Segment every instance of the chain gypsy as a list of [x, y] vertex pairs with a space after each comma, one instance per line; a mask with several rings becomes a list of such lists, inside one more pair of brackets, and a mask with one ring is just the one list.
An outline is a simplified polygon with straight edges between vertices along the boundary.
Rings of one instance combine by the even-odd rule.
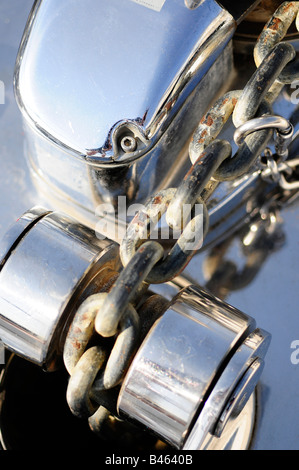
[[[126, 236], [120, 245], [120, 255], [124, 268], [109, 293], [99, 293], [87, 299], [80, 307], [69, 330], [64, 349], [64, 362], [71, 376], [68, 387], [67, 398], [72, 412], [78, 416], [88, 417], [92, 430], [99, 431], [104, 421], [109, 418], [109, 412], [116, 413], [111, 398], [123, 378], [138, 343], [140, 324], [137, 308], [143, 295], [151, 284], [164, 283], [173, 279], [183, 271], [202, 243], [202, 239], [208, 231], [209, 219], [206, 202], [221, 181], [232, 181], [250, 171], [269, 143], [276, 128], [276, 147], [279, 169], [283, 171], [292, 167], [281, 162], [287, 158], [287, 148], [293, 134], [293, 127], [287, 122], [285, 126], [281, 126], [280, 116], [273, 119], [271, 104], [276, 98], [285, 84], [299, 78], [298, 62], [290, 64], [297, 55], [292, 45], [281, 42], [293, 20], [297, 17], [297, 28], [299, 24], [299, 2], [284, 2], [266, 26], [259, 39], [255, 49], [255, 59], [258, 68], [244, 89], [230, 92], [217, 101], [200, 123], [193, 136], [189, 151], [193, 165], [178, 188], [167, 189], [155, 195], [129, 225]], [[164, 256], [164, 250], [158, 242], [149, 240], [151, 229], [161, 218], [164, 213], [169, 226], [175, 230], [182, 230], [181, 235], [169, 253]], [[246, 125], [250, 127], [237, 129], [236, 141], [240, 146], [232, 158], [232, 148], [228, 141], [216, 139], [231, 115], [236, 128]], [[203, 212], [194, 216], [186, 223], [188, 216], [196, 204], [202, 204]], [[107, 360], [104, 344], [109, 337], [115, 343]], [[203, 235], [190, 250], [188, 242], [201, 230]], [[100, 336], [98, 345], [89, 346], [95, 332]], [[182, 209], [184, 205], [189, 205], [191, 211], [186, 215]]]

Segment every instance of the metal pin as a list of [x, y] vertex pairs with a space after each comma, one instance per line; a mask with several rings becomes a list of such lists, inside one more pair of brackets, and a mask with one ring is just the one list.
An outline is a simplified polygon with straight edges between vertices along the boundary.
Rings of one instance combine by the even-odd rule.
[[135, 151], [137, 147], [137, 142], [134, 136], [126, 136], [124, 137], [123, 137], [120, 144], [122, 149], [125, 153], [130, 153]]

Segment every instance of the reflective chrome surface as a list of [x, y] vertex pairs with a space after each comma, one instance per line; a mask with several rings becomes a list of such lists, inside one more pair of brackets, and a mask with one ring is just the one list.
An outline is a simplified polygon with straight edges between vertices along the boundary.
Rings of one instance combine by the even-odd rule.
[[[113, 0], [109, 2], [88, 0], [67, 0], [63, 3], [57, 0], [37, 1], [21, 50], [16, 73], [17, 94], [22, 109], [31, 123], [45, 135], [81, 157], [89, 155], [90, 149], [99, 149], [93, 159], [95, 163], [112, 163], [122, 159], [109, 144], [113, 144], [113, 128], [124, 120], [140, 127], [151, 144], [155, 143], [181, 106], [224, 48], [233, 33], [234, 25], [233, 18], [214, 1], [202, 1], [196, 10], [190, 11], [181, 0], [175, 0], [165, 3], [160, 13], [130, 1]], [[220, 30], [217, 45], [213, 36], [214, 30]], [[127, 162], [127, 155], [122, 158]]]
[[196, 287], [190, 286], [179, 294], [170, 307], [155, 324], [140, 347], [124, 380], [119, 396], [118, 405], [121, 416], [129, 416], [155, 432], [165, 440], [180, 449], [191, 450], [202, 449], [209, 432], [220, 438], [231, 416], [238, 416], [244, 408], [258, 383], [264, 364], [263, 360], [269, 346], [270, 338], [268, 333], [255, 329], [255, 321], [244, 314]]
[[6, 245], [9, 238], [11, 243], [3, 258], [0, 274], [0, 339], [6, 348], [49, 370], [56, 368], [57, 356], [61, 356], [64, 342], [65, 326], [75, 312], [77, 307], [84, 299], [106, 284], [119, 268], [118, 246], [112, 242], [98, 240], [93, 232], [80, 225], [75, 221], [59, 213], [49, 213], [45, 210], [38, 209], [30, 212], [19, 219], [4, 238]]
[[214, 0], [203, 0], [195, 10], [189, 10], [182, 0], [166, 1], [159, 12], [130, 0], [93, 1], [89, 0], [38, 0], [25, 33], [16, 64], [15, 85], [17, 99], [24, 118], [28, 158], [37, 184], [55, 203], [68, 204], [83, 217], [93, 218], [97, 205], [106, 202], [116, 206], [118, 196], [126, 196], [128, 202], [142, 202], [159, 189], [176, 184], [178, 173], [187, 160], [185, 147], [196, 123], [231, 76], [232, 68], [231, 48], [228, 44], [235, 29], [235, 23], [231, 15]]
[[[264, 257], [250, 282], [236, 285], [234, 290], [224, 288], [227, 301], [256, 319], [257, 323], [273, 334], [258, 392], [257, 401], [258, 418], [253, 440], [249, 443], [253, 450], [279, 450], [283, 449], [298, 450], [299, 421], [298, 378], [299, 365], [291, 361], [291, 356], [295, 351], [291, 349], [291, 344], [298, 339], [298, 304], [299, 300], [298, 285], [298, 229], [299, 207], [295, 200], [292, 205], [285, 207], [280, 213], [283, 238], [278, 249], [273, 250], [268, 257], [269, 245], [261, 250]], [[0, 134], [1, 182], [0, 199], [1, 203], [0, 238], [4, 235], [11, 224], [29, 207], [40, 205], [55, 209], [43, 195], [36, 190], [32, 183], [23, 148], [24, 137], [21, 118], [13, 93], [13, 72], [18, 49], [25, 23], [32, 5], [32, 0], [12, 0], [8, 2], [0, 1], [0, 79], [5, 83], [5, 105], [0, 105]], [[207, 281], [204, 266], [209, 257], [209, 253], [205, 252], [195, 257], [184, 273], [204, 285]], [[299, 128], [296, 107], [290, 100], [291, 93], [284, 93], [275, 106], [275, 112], [289, 118], [292, 114], [296, 133]], [[237, 242], [231, 245], [229, 260], [234, 262], [241, 271], [244, 265], [244, 255]], [[244, 428], [254, 426], [250, 419], [245, 419], [239, 430], [239, 439], [252, 434]], [[24, 419], [20, 428], [20, 439], [23, 444], [26, 427]], [[36, 441], [30, 437], [25, 441], [29, 448], [36, 449]], [[245, 68], [247, 74], [251, 59], [245, 61], [241, 61], [241, 68]], [[249, 416], [256, 403], [249, 403]], [[216, 448], [220, 441], [214, 440], [211, 448]], [[57, 405], [60, 394], [52, 397]], [[86, 440], [90, 444], [92, 439], [89, 434]], [[77, 449], [82, 443], [75, 440]], [[27, 418], [35, 411], [31, 408]], [[15, 409], [13, 400], [10, 409]], [[298, 151], [298, 146], [294, 144], [294, 150]], [[232, 142], [233, 131], [229, 134]], [[11, 423], [11, 414], [7, 419]], [[227, 442], [229, 448], [233, 443]], [[102, 446], [101, 452], [107, 450]], [[213, 290], [218, 291], [214, 284]], [[74, 422], [69, 427], [73, 429]]]
[[206, 439], [202, 445], [202, 450], [231, 450], [250, 449], [255, 430], [256, 420], [256, 413], [258, 401], [256, 394], [252, 394], [252, 395], [242, 412], [237, 416], [232, 418], [226, 426], [225, 429], [220, 438], [218, 438], [208, 432]]

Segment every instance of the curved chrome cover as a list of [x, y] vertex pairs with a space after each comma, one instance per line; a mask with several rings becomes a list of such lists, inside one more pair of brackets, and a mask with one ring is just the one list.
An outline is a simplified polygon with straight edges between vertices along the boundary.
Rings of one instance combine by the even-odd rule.
[[[153, 147], [225, 47], [234, 32], [234, 21], [230, 14], [213, 0], [203, 0], [195, 10], [188, 9], [182, 0], [165, 1], [161, 11], [155, 11], [130, 0], [95, 1], [91, 0], [44, 0], [36, 2], [19, 54], [16, 73], [16, 91], [20, 106], [33, 125], [45, 135], [66, 149], [97, 164], [133, 160]], [[142, 148], [130, 155], [119, 153], [115, 136], [123, 125], [137, 132]], [[206, 100], [202, 95], [200, 102]]]
[[70, 201], [75, 207], [93, 212], [102, 201], [116, 204], [118, 195], [126, 196], [129, 201], [142, 202], [159, 189], [174, 184], [186, 160], [185, 148], [193, 130], [217, 94], [232, 74], [232, 54], [230, 41], [236, 26], [234, 18], [214, 0], [202, 0], [195, 10], [187, 7], [183, 0], [165, 0], [160, 10], [146, 7], [149, 2], [135, 2], [131, 0], [64, 0], [40, 0], [35, 3], [22, 40], [15, 69], [15, 94], [25, 122], [27, 153], [33, 173], [42, 187], [56, 199]]

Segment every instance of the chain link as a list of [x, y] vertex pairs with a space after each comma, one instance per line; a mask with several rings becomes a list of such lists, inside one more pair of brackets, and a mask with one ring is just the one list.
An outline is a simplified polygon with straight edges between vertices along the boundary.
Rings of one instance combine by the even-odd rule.
[[[177, 242], [168, 254], [164, 257], [163, 261], [154, 266], [146, 280], [150, 284], [158, 284], [170, 281], [184, 270], [192, 257], [202, 245], [203, 239], [207, 233], [209, 216], [204, 199], [200, 196], [215, 170], [223, 161], [231, 155], [231, 146], [226, 141], [214, 141], [204, 152], [192, 167], [185, 177], [178, 189], [168, 189], [159, 193], [145, 205], [145, 210], [138, 213], [129, 226], [125, 237], [120, 248], [120, 252], [122, 263], [126, 267], [134, 256], [137, 248], [143, 240], [147, 239], [153, 233], [150, 229], [153, 223], [157, 223], [165, 212], [168, 223], [176, 230], [183, 230]], [[202, 208], [188, 223], [187, 219], [195, 205]], [[190, 208], [189, 214], [182, 210], [186, 206]]]
[[[259, 67], [267, 55], [273, 48], [273, 47], [284, 39], [292, 23], [296, 20], [296, 27], [299, 32], [299, 2], [292, 2], [286, 1], [278, 8], [262, 32], [257, 42], [254, 52], [254, 57], [257, 67]], [[295, 80], [299, 80], [299, 62], [295, 62], [288, 65], [283, 71], [278, 78], [278, 82], [284, 85], [286, 84], [290, 84]]]
[[[115, 398], [110, 404], [108, 396], [114, 397], [140, 340], [140, 320], [137, 312], [142, 304], [141, 300], [151, 284], [164, 283], [173, 279], [182, 272], [201, 245], [209, 227], [209, 217], [206, 204], [213, 191], [221, 181], [231, 181], [251, 171], [274, 135], [274, 126], [259, 126], [247, 133], [242, 128], [237, 141], [239, 148], [232, 158], [232, 148], [228, 141], [216, 139], [230, 118], [238, 128], [255, 118], [273, 117], [271, 105], [284, 85], [299, 77], [299, 63], [289, 64], [296, 56], [294, 48], [289, 44], [281, 42], [289, 27], [296, 17], [299, 26], [299, 2], [285, 2], [277, 11], [262, 32], [255, 49], [255, 60], [258, 68], [243, 90], [231, 91], [218, 100], [200, 122], [191, 140], [189, 151], [192, 167], [178, 187], [164, 190], [155, 195], [135, 217], [128, 227], [126, 235], [120, 246], [120, 255], [124, 268], [108, 293], [97, 294], [87, 299], [80, 307], [68, 332], [64, 350], [64, 361], [70, 376], [67, 395], [69, 406], [75, 415], [89, 417], [91, 428], [97, 433], [111, 412], [116, 415]], [[150, 239], [153, 231], [164, 214], [170, 230], [182, 232], [169, 253], [165, 254], [161, 244]], [[277, 180], [281, 187], [288, 189], [298, 189], [298, 183], [288, 183], [283, 175], [292, 165], [278, 161], [275, 168], [268, 158], [268, 167], [260, 172], [264, 178], [273, 176], [276, 171], [279, 176]], [[202, 207], [200, 214], [195, 211], [196, 205]], [[191, 246], [189, 242], [201, 234]], [[185, 205], [189, 207], [187, 213], [182, 210]], [[285, 151], [289, 141], [282, 146]]]

